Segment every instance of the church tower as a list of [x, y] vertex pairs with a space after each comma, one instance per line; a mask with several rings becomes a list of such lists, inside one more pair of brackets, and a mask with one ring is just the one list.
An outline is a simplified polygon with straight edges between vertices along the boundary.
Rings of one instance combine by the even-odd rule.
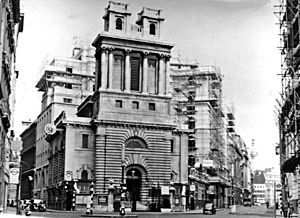
[[[129, 200], [133, 202], [132, 211], [136, 210], [141, 205], [146, 205], [150, 203], [149, 191], [162, 186], [169, 187], [171, 176], [171, 135], [175, 126], [171, 118], [170, 109], [171, 96], [170, 89], [170, 70], [169, 66], [170, 54], [173, 45], [161, 40], [161, 25], [164, 20], [161, 16], [161, 11], [144, 7], [138, 15], [138, 19], [134, 25], [129, 23], [131, 14], [127, 4], [110, 1], [104, 16], [104, 31], [97, 36], [93, 43], [96, 50], [96, 90], [92, 98], [93, 106], [93, 117], [92, 121], [95, 132], [95, 194], [99, 199], [108, 195], [108, 187], [110, 179], [117, 186], [124, 182], [127, 187]], [[122, 170], [123, 165], [124, 180], [121, 182]], [[102, 205], [94, 205], [100, 209]], [[124, 148], [122, 156], [122, 147]]]

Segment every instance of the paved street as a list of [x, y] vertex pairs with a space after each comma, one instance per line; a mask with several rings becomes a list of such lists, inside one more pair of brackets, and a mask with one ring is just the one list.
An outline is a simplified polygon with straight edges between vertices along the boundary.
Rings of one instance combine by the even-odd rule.
[[[237, 214], [231, 214], [229, 209], [224, 209], [218, 210], [216, 215], [213, 215], [214, 218], [234, 218], [243, 217], [247, 218], [268, 217], [274, 217], [272, 209], [267, 210], [266, 207], [262, 206], [247, 207], [237, 206]], [[156, 218], [160, 217], [165, 218], [170, 218], [174, 217], [179, 218], [184, 218], [188, 217], [189, 218], [210, 217], [210, 215], [206, 215], [202, 214], [202, 209], [197, 211], [191, 211], [183, 213], [172, 213], [168, 214], [156, 213], [130, 213], [130, 215], [136, 215], [140, 218]], [[84, 211], [69, 212], [57, 211], [48, 211], [43, 213], [35, 212], [32, 213], [32, 217], [59, 217], [66, 218], [81, 217], [82, 214], [84, 214]], [[0, 214], [0, 218], [3, 217], [7, 218], [14, 217], [20, 217], [20, 215], [15, 215], [15, 208], [9, 208], [6, 214]], [[104, 214], [107, 215], [118, 215], [116, 214]], [[23, 213], [22, 216], [26, 216]], [[96, 215], [101, 215], [100, 213]], [[283, 217], [279, 215], [278, 217]]]

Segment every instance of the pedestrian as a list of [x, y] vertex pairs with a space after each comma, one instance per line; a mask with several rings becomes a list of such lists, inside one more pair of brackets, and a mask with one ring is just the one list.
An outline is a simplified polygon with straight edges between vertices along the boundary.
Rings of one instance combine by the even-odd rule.
[[293, 207], [289, 205], [288, 208], [288, 218], [291, 218], [292, 216], [293, 211]]
[[287, 218], [288, 210], [288, 204], [285, 202], [283, 202], [282, 205], [281, 210], [282, 208], [283, 217]]
[[269, 202], [267, 200], [266, 204], [266, 207], [269, 208]]

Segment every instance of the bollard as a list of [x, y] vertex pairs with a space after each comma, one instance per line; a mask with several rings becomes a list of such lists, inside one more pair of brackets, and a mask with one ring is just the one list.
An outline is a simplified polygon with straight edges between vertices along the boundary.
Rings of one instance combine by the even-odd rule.
[[90, 190], [91, 200], [90, 198], [91, 202], [90, 205], [91, 203], [90, 208], [90, 213], [92, 216], [93, 212], [93, 202], [94, 188], [94, 183], [92, 182], [90, 186]]
[[76, 193], [74, 192], [76, 192], [74, 189], [72, 197], [72, 210], [75, 211], [76, 211]]

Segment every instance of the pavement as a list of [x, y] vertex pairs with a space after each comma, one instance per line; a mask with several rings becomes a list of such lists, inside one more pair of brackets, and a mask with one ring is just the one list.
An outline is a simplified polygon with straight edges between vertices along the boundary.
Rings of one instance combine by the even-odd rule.
[[[265, 206], [261, 206], [245, 207], [237, 205], [236, 209], [236, 213], [231, 213], [231, 210], [229, 208], [225, 208], [217, 209], [217, 213], [219, 212], [218, 211], [223, 213], [226, 214], [236, 215], [238, 217], [245, 216], [249, 216], [254, 215], [252, 216], [270, 217], [274, 217], [274, 209], [272, 208], [267, 209]], [[63, 211], [59, 210], [47, 209], [47, 212], [56, 214], [59, 213], [73, 213], [80, 216], [85, 217], [95, 217], [110, 218], [121, 217], [118, 212], [96, 212], [92, 215], [86, 215], [84, 211]], [[8, 207], [7, 211], [4, 213], [0, 213], [0, 218], [11, 218], [16, 217], [25, 216], [24, 212], [22, 212], [22, 215], [16, 215], [16, 208], [12, 207]], [[174, 215], [178, 214], [182, 215], [187, 214], [203, 214], [203, 209], [198, 209], [200, 210], [194, 210], [182, 212], [172, 212], [167, 214], [174, 214]], [[122, 217], [127, 218], [125, 217], [133, 218], [146, 213], [144, 212], [127, 212], [125, 216]], [[280, 210], [276, 210], [276, 217], [283, 218], [283, 214], [280, 213]], [[145, 212], [148, 214], [155, 215], [159, 215], [164, 213], [158, 212]], [[293, 213], [292, 217], [298, 217], [298, 215]], [[38, 218], [37, 216], [34, 217]]]

